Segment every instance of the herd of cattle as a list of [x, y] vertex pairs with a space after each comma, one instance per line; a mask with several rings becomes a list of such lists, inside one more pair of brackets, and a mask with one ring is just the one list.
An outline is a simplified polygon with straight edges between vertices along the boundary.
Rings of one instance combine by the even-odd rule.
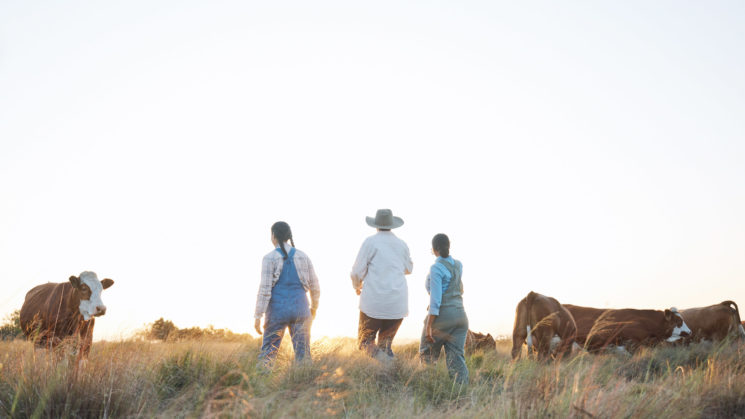
[[[527, 344], [528, 356], [536, 355], [538, 359], [559, 358], [568, 355], [574, 350], [584, 350], [594, 353], [611, 347], [621, 351], [634, 351], [641, 346], [654, 346], [664, 342], [675, 343], [684, 343], [706, 341], [720, 341], [730, 337], [739, 339], [745, 337], [745, 322], [741, 321], [737, 304], [732, 301], [724, 301], [718, 304], [679, 311], [675, 308], [662, 310], [612, 309], [593, 308], [559, 303], [556, 299], [531, 292], [517, 304], [513, 333], [512, 359], [520, 358], [524, 344]], [[468, 352], [481, 348], [486, 348], [495, 345], [492, 336], [469, 332], [465, 347]]]
[[[641, 346], [653, 346], [663, 342], [719, 341], [728, 337], [745, 338], [745, 333], [737, 305], [732, 300], [705, 307], [693, 308], [680, 311], [674, 308], [665, 310], [603, 309], [561, 304], [554, 298], [531, 292], [517, 304], [513, 335], [512, 359], [517, 359], [521, 356], [523, 344], [527, 344], [529, 356], [535, 354], [539, 359], [560, 358], [579, 348], [592, 352], [597, 352], [611, 346], [632, 351]], [[25, 335], [39, 347], [54, 348], [69, 336], [79, 336], [78, 358], [85, 358], [90, 350], [95, 317], [105, 314], [106, 308], [101, 299], [101, 292], [114, 284], [112, 279], [98, 280], [96, 273], [86, 271], [64, 283], [48, 283], [34, 287], [27, 294], [20, 312], [20, 323]], [[466, 342], [467, 353], [482, 348], [495, 348], [495, 341], [491, 335], [483, 335], [469, 330]]]

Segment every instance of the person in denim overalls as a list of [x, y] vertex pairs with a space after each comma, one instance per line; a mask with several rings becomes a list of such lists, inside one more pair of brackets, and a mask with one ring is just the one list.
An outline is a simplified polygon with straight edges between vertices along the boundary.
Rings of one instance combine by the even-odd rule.
[[[270, 367], [275, 359], [286, 328], [289, 329], [297, 362], [310, 358], [310, 329], [318, 304], [319, 290], [318, 281], [309, 258], [302, 251], [295, 249], [289, 225], [283, 222], [277, 222], [272, 227], [272, 242], [276, 247], [274, 251], [265, 256], [262, 265], [262, 280], [257, 301], [255, 327], [258, 333], [262, 333], [260, 326], [261, 314], [266, 313], [263, 334], [263, 340], [259, 360], [265, 366]], [[313, 303], [311, 308], [305, 292], [310, 290]], [[285, 249], [288, 240], [292, 243], [289, 252]]]
[[453, 259], [449, 254], [450, 243], [448, 237], [444, 234], [437, 234], [432, 241], [433, 252], [437, 257], [436, 263], [432, 266], [426, 282], [426, 287], [430, 295], [430, 303], [420, 343], [420, 358], [422, 362], [428, 364], [436, 362], [439, 357], [441, 349], [445, 347], [446, 361], [449, 375], [462, 385], [468, 383], [469, 375], [464, 356], [464, 349], [468, 328], [468, 320], [463, 306], [462, 295], [463, 291], [461, 262]]

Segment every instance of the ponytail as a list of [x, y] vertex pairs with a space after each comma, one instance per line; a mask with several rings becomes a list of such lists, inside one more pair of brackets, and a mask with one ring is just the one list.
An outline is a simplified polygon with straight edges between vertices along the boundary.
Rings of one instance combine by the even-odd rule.
[[283, 260], [286, 260], [288, 257], [288, 253], [284, 246], [285, 242], [289, 239], [293, 247], [296, 247], [292, 238], [292, 233], [289, 225], [286, 222], [280, 221], [273, 224], [271, 228], [271, 232], [275, 239], [279, 242], [279, 246], [283, 255]]

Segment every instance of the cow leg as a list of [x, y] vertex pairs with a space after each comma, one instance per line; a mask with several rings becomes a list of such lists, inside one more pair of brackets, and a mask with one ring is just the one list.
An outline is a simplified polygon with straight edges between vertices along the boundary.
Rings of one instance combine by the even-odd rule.
[[553, 337], [553, 332], [550, 328], [546, 327], [541, 327], [536, 329], [534, 333], [534, 338], [537, 354], [537, 359], [540, 361], [546, 360], [550, 357], [551, 341]]
[[82, 360], [87, 358], [89, 354], [92, 343], [92, 336], [94, 323], [94, 319], [91, 320], [82, 324], [79, 330], [79, 336], [80, 340], [78, 353], [77, 358], [78, 363]]
[[570, 356], [573, 350], [574, 340], [572, 339], [562, 339], [559, 344], [556, 351], [556, 358], [559, 359]]

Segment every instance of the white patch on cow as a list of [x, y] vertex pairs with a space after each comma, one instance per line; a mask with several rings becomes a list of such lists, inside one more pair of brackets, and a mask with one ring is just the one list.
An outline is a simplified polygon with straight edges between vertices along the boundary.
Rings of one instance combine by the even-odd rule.
[[676, 315], [681, 318], [682, 323], [680, 327], [675, 327], [672, 332], [671, 336], [666, 340], [669, 342], [674, 342], [680, 339], [682, 333], [686, 333], [690, 335], [692, 333], [690, 329], [685, 322], [682, 316], [674, 306], [669, 310]]
[[556, 350], [556, 349], [559, 345], [561, 343], [561, 339], [558, 335], [554, 335], [551, 340], [550, 343], [550, 349], [552, 352]]
[[100, 313], [100, 310], [105, 310], [105, 307], [102, 301], [101, 295], [103, 290], [103, 287], [95, 272], [85, 271], [79, 275], [81, 282], [88, 286], [92, 292], [89, 300], [80, 300], [79, 311], [86, 321]]
[[738, 327], [740, 337], [745, 338], [745, 329], [741, 323]]
[[622, 345], [620, 345], [615, 347], [615, 351], [619, 354], [622, 355], [626, 355], [631, 356], [632, 354]]
[[528, 324], [527, 329], [527, 335], [526, 342], [529, 350], [531, 349], [533, 345], [531, 332], [531, 328]]

